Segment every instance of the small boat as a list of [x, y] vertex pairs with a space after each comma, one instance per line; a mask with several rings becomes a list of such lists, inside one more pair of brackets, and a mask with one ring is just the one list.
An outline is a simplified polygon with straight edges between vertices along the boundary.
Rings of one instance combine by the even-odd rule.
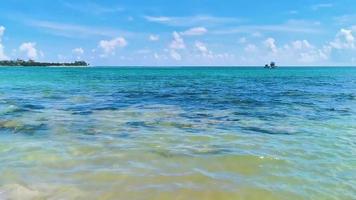
[[276, 63], [274, 62], [269, 63], [271, 64], [266, 64], [264, 68], [270, 69], [274, 69], [277, 68]]

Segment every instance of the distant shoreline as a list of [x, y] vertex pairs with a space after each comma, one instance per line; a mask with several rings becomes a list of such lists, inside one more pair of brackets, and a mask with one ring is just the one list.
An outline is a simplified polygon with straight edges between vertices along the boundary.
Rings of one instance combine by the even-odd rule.
[[0, 61], [0, 66], [3, 67], [86, 67], [90, 65], [87, 62], [83, 61], [77, 61], [69, 63], [64, 63], [46, 62], [39, 62], [32, 60], [25, 61], [23, 60], [17, 59], [19, 60], [8, 60]]

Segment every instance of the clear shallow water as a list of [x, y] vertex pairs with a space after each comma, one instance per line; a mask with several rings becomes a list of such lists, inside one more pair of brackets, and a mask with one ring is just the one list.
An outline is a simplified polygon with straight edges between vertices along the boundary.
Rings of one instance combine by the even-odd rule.
[[274, 70], [251, 68], [176, 68], [172, 69], [112, 68], [0, 68], [0, 199], [220, 199], [344, 199], [354, 199], [356, 193], [356, 68], [289, 68]]

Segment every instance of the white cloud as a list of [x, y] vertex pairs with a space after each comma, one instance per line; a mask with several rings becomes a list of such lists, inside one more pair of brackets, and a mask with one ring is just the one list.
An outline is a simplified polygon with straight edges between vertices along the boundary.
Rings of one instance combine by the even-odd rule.
[[185, 43], [183, 39], [179, 33], [175, 32], [173, 32], [173, 39], [170, 45], [170, 48], [173, 49], [185, 49], [186, 47]]
[[279, 63], [290, 65], [295, 65], [316, 64], [325, 63], [330, 57], [330, 49], [326, 47], [318, 48], [313, 45], [307, 40], [305, 39], [293, 41], [277, 47], [277, 41], [273, 38], [268, 38], [259, 45], [253, 44], [248, 44], [244, 49], [245, 54], [240, 55], [240, 62], [248, 63], [254, 65], [261, 65], [261, 63], [267, 62], [273, 60]]
[[257, 51], [257, 46], [253, 44], [248, 44], [244, 49], [244, 51], [248, 53], [255, 52]]
[[262, 37], [262, 33], [258, 32], [255, 32], [250, 35], [253, 37], [257, 37], [255, 38]]
[[277, 47], [275, 43], [275, 39], [273, 38], [269, 38], [265, 40], [264, 43], [265, 47], [267, 47], [272, 53], [276, 53], [277, 51]]
[[229, 28], [222, 29], [213, 31], [210, 32], [213, 34], [227, 34], [248, 33], [253, 34], [257, 33], [259, 34], [256, 36], [260, 36], [260, 34], [259, 33], [264, 32], [275, 32], [282, 33], [280, 32], [289, 33], [293, 33], [295, 34], [300, 33], [304, 33], [313, 34], [320, 33], [320, 22], [316, 21], [293, 20], [292, 20], [289, 20], [282, 24], [259, 25], [248, 25]]
[[207, 47], [204, 43], [197, 41], [195, 43], [195, 47], [203, 54], [207, 54], [209, 51]]
[[5, 27], [1, 26], [0, 27], [0, 60], [5, 60], [9, 58], [5, 55], [4, 48], [4, 47], [2, 43], [2, 38], [5, 32]]
[[66, 58], [61, 54], [59, 54], [58, 53], [57, 58], [62, 61], [63, 60]]
[[158, 41], [160, 39], [159, 35], [150, 35], [149, 38], [150, 41]]
[[[212, 51], [208, 48], [206, 44], [198, 41], [196, 41], [194, 45], [194, 47], [198, 50], [199, 54], [193, 55], [192, 57], [200, 62], [200, 64], [204, 63], [204, 65], [215, 65], [212, 63], [219, 62], [225, 62], [234, 58], [234, 55], [224, 52], [216, 53]], [[190, 62], [194, 62], [196, 61], [192, 61]]]
[[211, 51], [208, 48], [204, 43], [197, 41], [195, 43], [195, 48], [201, 53], [197, 56], [203, 57], [202, 58], [211, 60], [212, 59], [218, 59], [222, 58], [219, 56], [222, 54], [215, 54]]
[[278, 53], [277, 58], [283, 59], [285, 61], [284, 62], [298, 64], [310, 64], [321, 63], [329, 59], [330, 51], [329, 52], [327, 48], [320, 48], [320, 49], [311, 44], [308, 40], [302, 39], [304, 40], [296, 40], [284, 45], [283, 47], [278, 49]]
[[171, 59], [172, 58], [175, 60], [179, 61], [183, 58], [182, 57], [176, 50], [172, 49], [170, 52]]
[[298, 12], [300, 11], [295, 10], [291, 10], [286, 13], [293, 15], [300, 13]]
[[310, 49], [314, 47], [306, 40], [298, 40], [293, 42], [292, 43], [292, 47], [296, 50]]
[[1, 42], [0, 45], [0, 60], [5, 60], [9, 58], [5, 55], [4, 47]]
[[5, 27], [4, 26], [0, 26], [0, 42], [2, 40], [2, 36], [3, 36], [5, 31]]
[[[353, 24], [356, 20], [356, 14], [347, 14], [343, 15], [335, 17], [334, 18], [333, 20], [339, 25], [346, 25]], [[355, 30], [354, 27], [353, 30]]]
[[315, 11], [323, 8], [329, 8], [333, 7], [333, 4], [329, 3], [325, 3], [321, 4], [318, 4], [314, 5], [310, 8], [313, 8], [311, 9]]
[[156, 60], [159, 60], [160, 58], [160, 56], [156, 53], [154, 53], [153, 56]]
[[341, 29], [340, 33], [339, 34], [345, 38], [346, 42], [350, 44], [354, 44], [355, 40], [355, 39], [353, 35], [351, 30]]
[[162, 16], [146, 16], [144, 17], [147, 21], [152, 22], [157, 22], [161, 23], [164, 22], [168, 22], [172, 20], [173, 18]]
[[242, 38], [239, 38], [238, 42], [239, 44], [243, 44], [247, 42], [247, 39], [244, 37], [240, 37]]
[[302, 63], [312, 63], [318, 61], [320, 58], [320, 54], [319, 56], [318, 52], [312, 51], [308, 51], [310, 52], [303, 52], [299, 54], [299, 56], [298, 60]]
[[330, 41], [330, 46], [336, 49], [354, 49], [355, 47], [355, 38], [353, 35], [352, 30], [345, 29], [341, 29], [337, 34], [335, 40], [331, 42]]
[[175, 17], [159, 16], [144, 16], [145, 19], [150, 22], [164, 24], [164, 25], [173, 26], [189, 27], [190, 26], [203, 26], [201, 25], [208, 26], [213, 26], [217, 25], [226, 24], [237, 23], [242, 21], [241, 19], [224, 17], [206, 16], [202, 15], [198, 15], [196, 16]]
[[0, 43], [0, 60], [5, 60], [9, 58], [5, 55], [4, 49], [4, 46]]
[[81, 48], [76, 48], [72, 50], [73, 53], [79, 55], [83, 55], [84, 53], [84, 49], [80, 47]]
[[121, 47], [122, 48], [126, 46], [128, 44], [125, 38], [121, 37], [118, 37], [111, 40], [101, 40], [99, 43], [99, 47], [104, 51], [106, 55], [109, 54], [113, 54], [117, 48]]
[[43, 58], [45, 55], [43, 51], [39, 51], [40, 58], [41, 56]]
[[110, 27], [104, 27], [98, 26], [100, 27], [86, 26], [77, 24], [73, 24], [61, 23], [49, 21], [31, 20], [27, 20], [27, 22], [25, 18], [25, 23], [29, 26], [38, 28], [42, 31], [44, 30], [51, 34], [70, 38], [89, 38], [93, 36], [97, 36], [114, 37], [118, 35], [137, 35], [137, 33], [114, 29]]
[[[293, 47], [291, 48], [287, 48], [285, 47], [283, 50], [284, 52], [293, 54], [293, 55], [291, 60], [296, 60], [297, 62], [304, 63], [313, 63], [327, 60], [329, 57], [330, 52], [326, 49], [325, 48], [319, 49], [317, 48], [308, 41], [306, 40], [296, 40], [298, 41], [293, 41], [290, 46]], [[289, 47], [289, 45], [287, 45], [287, 47]]]
[[[166, 54], [160, 54], [156, 52], [155, 51], [152, 55], [152, 58], [156, 61], [170, 60], [169, 59], [169, 57], [168, 58]], [[181, 56], [179, 55], [173, 55], [178, 53], [177, 52], [173, 53], [175, 52], [171, 53], [173, 52], [169, 52], [169, 56], [172, 57], [174, 60], [173, 56], [174, 57], [179, 60], [180, 58], [181, 60]]]
[[36, 59], [38, 56], [38, 52], [36, 48], [36, 43], [30, 42], [26, 42], [28, 43], [23, 43], [19, 48], [20, 52], [24, 52], [26, 54], [27, 58], [32, 59]]
[[75, 58], [80, 59], [81, 59], [81, 57], [85, 52], [83, 48], [79, 47], [80, 48], [76, 48], [72, 50], [72, 53], [76, 55], [77, 57]]
[[[261, 42], [256, 41], [254, 44], [252, 40], [245, 41], [244, 39], [240, 39], [240, 42], [246, 42], [241, 46], [242, 50], [239, 54], [234, 55], [227, 52], [230, 49], [225, 49], [225, 51], [217, 53], [213, 52], [205, 43], [196, 40], [192, 45], [194, 52], [187, 48], [192, 46], [190, 45], [186, 44], [184, 49], [179, 48], [171, 48], [166, 51], [173, 60], [182, 60], [182, 64], [207, 64], [205, 65], [216, 64], [220, 65], [224, 64], [261, 65], [270, 61], [275, 61], [281, 65], [294, 65], [298, 66], [309, 65], [329, 65], [335, 63], [352, 63], [352, 58], [356, 58], [353, 55], [356, 49], [356, 38], [351, 29], [341, 29], [331, 42], [325, 41], [324, 45], [319, 46], [304, 38], [283, 43], [275, 38], [271, 37], [266, 39]], [[177, 33], [174, 37], [177, 42], [171, 47], [183, 46], [175, 44], [177, 43], [183, 42], [181, 34]], [[190, 56], [184, 56], [183, 49], [185, 53], [190, 53]], [[341, 53], [343, 57], [339, 57]]]
[[192, 28], [181, 33], [182, 35], [193, 36], [203, 35], [207, 33], [209, 31], [204, 27], [195, 27], [193, 28]]
[[171, 49], [169, 50], [168, 50], [171, 58], [177, 61], [183, 60], [181, 54], [176, 50], [181, 50], [186, 48], [185, 42], [184, 41], [180, 34], [176, 32], [173, 32], [173, 39], [170, 44], [169, 48]]
[[88, 4], [83, 3], [77, 4], [73, 4], [68, 2], [64, 2], [64, 5], [69, 8], [77, 11], [82, 12], [89, 13], [97, 15], [102, 14], [108, 14], [112, 13], [121, 12], [125, 10], [125, 9], [119, 6], [113, 5], [105, 7], [101, 5], [93, 3], [86, 3]]

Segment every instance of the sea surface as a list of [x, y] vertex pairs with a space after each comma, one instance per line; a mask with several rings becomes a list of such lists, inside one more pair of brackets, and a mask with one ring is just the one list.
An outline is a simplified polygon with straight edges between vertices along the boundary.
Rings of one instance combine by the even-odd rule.
[[356, 68], [337, 67], [333, 68], [281, 68], [274, 70], [259, 68], [145, 68], [16, 68], [2, 67], [0, 71], [0, 199], [56, 199], [155, 200], [269, 200], [351, 200], [356, 198]]

